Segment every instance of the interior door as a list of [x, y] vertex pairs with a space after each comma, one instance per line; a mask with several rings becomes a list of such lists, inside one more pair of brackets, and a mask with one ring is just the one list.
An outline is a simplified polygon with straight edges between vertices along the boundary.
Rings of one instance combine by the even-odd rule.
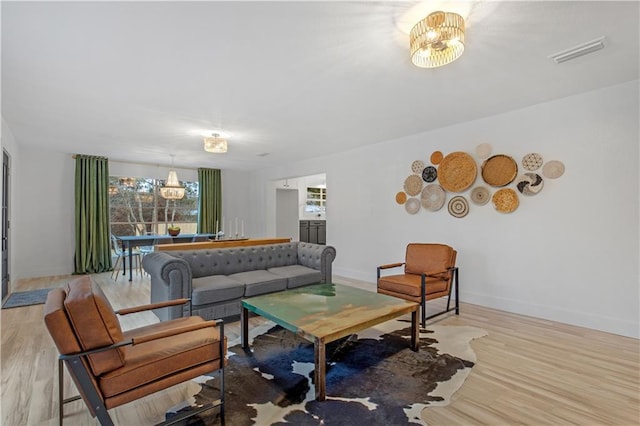
[[8, 294], [9, 286], [9, 215], [8, 217], [9, 209], [9, 157], [7, 152], [3, 149], [3, 164], [2, 187], [2, 250], [1, 248], [2, 256], [1, 272], [2, 274], [2, 284], [1, 295], [3, 301]]
[[276, 191], [276, 233], [275, 237], [288, 237], [295, 241], [299, 240], [299, 225], [298, 202], [298, 189], [282, 189], [278, 188]]

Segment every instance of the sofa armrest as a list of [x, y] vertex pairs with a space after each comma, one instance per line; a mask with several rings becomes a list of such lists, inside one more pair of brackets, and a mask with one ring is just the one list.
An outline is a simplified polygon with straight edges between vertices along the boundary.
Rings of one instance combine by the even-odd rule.
[[298, 242], [298, 262], [300, 265], [315, 269], [320, 271], [322, 275], [321, 282], [331, 282], [332, 278], [332, 263], [336, 256], [336, 250], [333, 246], [329, 246], [303, 242]]
[[[175, 257], [165, 252], [153, 252], [144, 256], [142, 264], [145, 271], [150, 275], [151, 281], [151, 303], [160, 303], [178, 299], [191, 299], [192, 295], [192, 273], [190, 265], [183, 259]], [[155, 309], [154, 312], [161, 320], [173, 319], [181, 317], [189, 316], [191, 311], [191, 304], [189, 303], [182, 306], [175, 306], [159, 309]]]

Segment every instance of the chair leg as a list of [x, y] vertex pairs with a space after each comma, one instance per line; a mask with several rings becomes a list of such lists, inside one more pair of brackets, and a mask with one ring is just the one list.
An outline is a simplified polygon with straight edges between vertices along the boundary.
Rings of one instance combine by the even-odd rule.
[[425, 274], [422, 274], [421, 279], [421, 327], [425, 329], [426, 323], [426, 279]]
[[117, 278], [118, 270], [118, 266], [121, 262], [122, 261], [122, 257], [120, 256], [118, 256], [115, 263], [111, 276], [112, 279], [116, 279], [114, 278], [114, 274]]
[[454, 279], [455, 287], [455, 314], [459, 316], [459, 281], [458, 283], [459, 277], [459, 271], [457, 268], [455, 271], [455, 281]]

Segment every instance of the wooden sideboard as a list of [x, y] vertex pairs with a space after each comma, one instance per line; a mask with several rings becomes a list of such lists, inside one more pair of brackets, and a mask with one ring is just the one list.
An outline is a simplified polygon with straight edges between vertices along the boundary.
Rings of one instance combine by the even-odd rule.
[[261, 245], [270, 244], [287, 243], [291, 242], [291, 238], [265, 238], [263, 239], [241, 239], [219, 240], [213, 240], [202, 242], [179, 243], [169, 244], [161, 244], [156, 246], [155, 250], [159, 251], [182, 250], [205, 249], [209, 249], [233, 247], [237, 247]]

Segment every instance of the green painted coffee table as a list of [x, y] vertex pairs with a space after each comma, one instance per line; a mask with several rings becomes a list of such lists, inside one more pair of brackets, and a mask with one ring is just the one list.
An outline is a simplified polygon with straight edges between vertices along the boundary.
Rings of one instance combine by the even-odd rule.
[[411, 349], [418, 351], [418, 312], [419, 304], [393, 297], [343, 285], [326, 283], [307, 286], [285, 291], [248, 298], [242, 301], [241, 320], [241, 340], [243, 348], [248, 349], [248, 325], [249, 311], [265, 317], [286, 329], [313, 343], [315, 354], [315, 370], [314, 375], [316, 400], [323, 401], [326, 397], [326, 362], [325, 345], [340, 338], [411, 312], [412, 331], [411, 336]]

